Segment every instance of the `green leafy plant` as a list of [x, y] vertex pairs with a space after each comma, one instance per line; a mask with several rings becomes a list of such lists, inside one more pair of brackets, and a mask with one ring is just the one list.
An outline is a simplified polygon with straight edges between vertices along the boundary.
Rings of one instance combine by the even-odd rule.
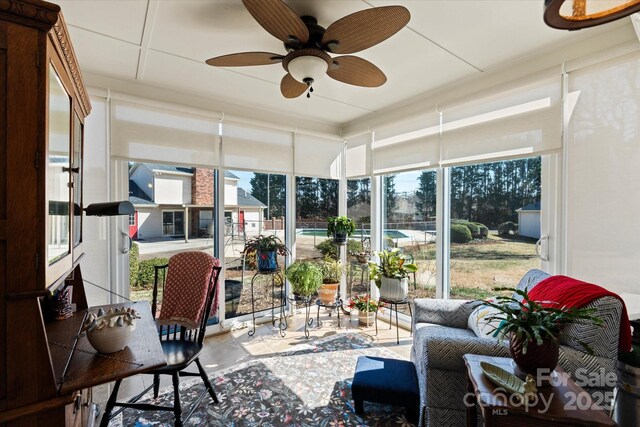
[[358, 294], [349, 299], [348, 306], [350, 309], [355, 308], [362, 312], [374, 312], [384, 306], [384, 304], [372, 299], [369, 294], [364, 294], [362, 295]]
[[[598, 326], [603, 325], [603, 320], [593, 315], [596, 309], [590, 308], [560, 307], [546, 307], [542, 305], [555, 304], [551, 302], [540, 302], [531, 300], [526, 289], [522, 290], [510, 288], [496, 288], [495, 291], [510, 291], [521, 297], [522, 301], [513, 296], [499, 296], [495, 298], [497, 302], [481, 301], [485, 305], [495, 308], [499, 313], [487, 317], [487, 322], [499, 325], [494, 327], [494, 335], [504, 339], [513, 335], [520, 340], [526, 340], [527, 344], [533, 342], [540, 346], [548, 339], [557, 340], [564, 326], [573, 323], [588, 323]], [[578, 341], [590, 355], [592, 350], [586, 343]], [[525, 347], [522, 354], [527, 353]]]
[[257, 252], [264, 253], [275, 251], [278, 255], [285, 256], [289, 254], [290, 252], [286, 246], [277, 236], [273, 235], [263, 236], [265, 235], [260, 235], [251, 238], [246, 242], [242, 253], [247, 256], [254, 256]]
[[375, 281], [377, 286], [380, 286], [380, 281], [381, 277], [394, 278], [401, 279], [409, 276], [409, 274], [417, 271], [417, 267], [414, 263], [410, 262], [411, 256], [402, 253], [400, 249], [396, 248], [389, 250], [384, 250], [376, 253], [379, 259], [378, 263], [372, 262], [369, 263], [370, 279]]
[[288, 267], [285, 273], [286, 277], [291, 283], [293, 293], [304, 297], [308, 297], [315, 294], [321, 285], [323, 277], [322, 272], [318, 266], [311, 262], [296, 261]]
[[[327, 239], [316, 245], [316, 249], [321, 252], [324, 258], [329, 257], [333, 259], [338, 259], [338, 250], [335, 244], [332, 239]], [[347, 250], [349, 253], [354, 252], [359, 252], [363, 249], [361, 241], [353, 239], [347, 239]]]
[[327, 220], [327, 236], [329, 237], [334, 236], [339, 234], [349, 236], [355, 231], [355, 223], [351, 219], [346, 216], [339, 216], [335, 217], [329, 217]]
[[318, 262], [318, 266], [320, 267], [322, 274], [322, 283], [331, 284], [340, 282], [340, 279], [344, 270], [342, 264], [338, 261], [328, 257]]

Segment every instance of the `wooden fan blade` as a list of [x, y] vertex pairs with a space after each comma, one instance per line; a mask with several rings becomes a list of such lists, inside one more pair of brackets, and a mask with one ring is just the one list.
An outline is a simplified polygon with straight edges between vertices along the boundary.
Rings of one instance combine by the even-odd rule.
[[341, 82], [353, 85], [367, 87], [378, 87], [385, 83], [387, 79], [384, 73], [376, 66], [370, 62], [361, 58], [354, 56], [341, 56], [333, 59], [334, 63], [338, 63], [338, 68], [330, 67], [327, 73], [330, 77]]
[[247, 66], [267, 65], [281, 63], [284, 57], [281, 55], [275, 53], [263, 52], [245, 52], [241, 53], [237, 53], [220, 56], [206, 60], [207, 65], [222, 67]]
[[383, 41], [395, 34], [410, 21], [410, 13], [404, 6], [384, 6], [364, 10], [348, 15], [331, 24], [327, 29], [322, 40], [322, 44], [327, 46], [332, 53], [345, 54], [354, 53], [366, 49]]
[[294, 79], [291, 75], [287, 73], [282, 79], [280, 87], [282, 95], [286, 98], [296, 98], [303, 94], [308, 88], [307, 84], [301, 83]]
[[309, 37], [309, 32], [306, 26], [299, 16], [287, 5], [281, 0], [242, 0], [246, 8], [258, 23], [267, 31], [275, 37], [286, 43], [291, 41], [289, 39], [291, 35], [301, 41], [303, 44], [307, 42]]

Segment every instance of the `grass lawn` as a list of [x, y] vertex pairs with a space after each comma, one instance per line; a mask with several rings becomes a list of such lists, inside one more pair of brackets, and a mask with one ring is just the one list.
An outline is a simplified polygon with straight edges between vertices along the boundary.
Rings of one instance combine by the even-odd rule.
[[[540, 268], [540, 261], [535, 252], [535, 243], [534, 239], [518, 238], [503, 238], [491, 233], [486, 240], [478, 240], [465, 244], [451, 244], [450, 265], [451, 297], [461, 299], [473, 299], [484, 298], [495, 294], [493, 287], [515, 287], [526, 271], [533, 268]], [[435, 244], [409, 246], [405, 250], [413, 255], [418, 266], [418, 290], [413, 290], [409, 293], [414, 297], [433, 297], [435, 293]]]

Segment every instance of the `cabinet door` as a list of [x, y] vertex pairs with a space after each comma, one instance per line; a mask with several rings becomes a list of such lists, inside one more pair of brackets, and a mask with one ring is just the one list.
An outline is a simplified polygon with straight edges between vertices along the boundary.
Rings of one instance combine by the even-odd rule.
[[[62, 262], [71, 252], [71, 142], [71, 100], [55, 68], [51, 65], [49, 70], [48, 115], [48, 143], [47, 176], [46, 180], [48, 208], [47, 227], [47, 262], [49, 266]], [[60, 265], [48, 270], [65, 272], [70, 266]]]

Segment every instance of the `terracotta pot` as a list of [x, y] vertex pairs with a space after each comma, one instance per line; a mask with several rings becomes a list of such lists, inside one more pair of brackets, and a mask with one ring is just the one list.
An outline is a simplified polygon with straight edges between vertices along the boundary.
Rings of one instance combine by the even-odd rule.
[[371, 312], [359, 311], [358, 316], [360, 326], [361, 325], [366, 326], [372, 326], [375, 318], [375, 312]]
[[339, 286], [339, 283], [332, 284], [322, 284], [318, 290], [318, 294], [321, 301], [323, 305], [329, 305], [334, 304], [336, 300], [337, 290]]
[[[538, 369], [548, 369], [548, 373], [554, 370], [557, 365], [559, 357], [559, 345], [557, 340], [549, 339], [543, 341], [542, 345], [537, 345], [535, 341], [527, 341], [525, 337], [519, 339], [516, 335], [512, 334], [510, 340], [509, 348], [514, 361], [519, 368], [526, 373], [533, 374], [535, 377]], [[526, 346], [526, 353], [523, 352]]]
[[398, 278], [389, 278], [382, 276], [381, 279], [380, 293], [380, 297], [386, 300], [399, 301], [403, 300], [407, 297], [408, 293], [408, 278], [396, 279]]

